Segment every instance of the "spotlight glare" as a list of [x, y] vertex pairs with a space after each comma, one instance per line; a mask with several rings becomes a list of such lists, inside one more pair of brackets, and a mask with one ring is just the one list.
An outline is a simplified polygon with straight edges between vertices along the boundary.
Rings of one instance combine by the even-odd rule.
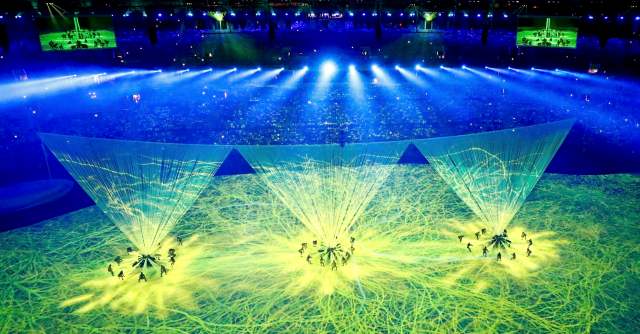
[[418, 70], [422, 67], [418, 64], [416, 64], [414, 68], [416, 69], [414, 70]]
[[352, 72], [356, 70], [356, 69], [355, 65], [351, 64], [348, 68], [350, 72]]
[[302, 70], [306, 71], [310, 68], [308, 66], [304, 66], [302, 69]]
[[395, 65], [394, 69], [395, 67], [395, 70], [400, 70], [400, 66], [399, 65]]
[[324, 75], [331, 75], [337, 71], [337, 65], [332, 61], [325, 61], [321, 66], [321, 71], [322, 71]]

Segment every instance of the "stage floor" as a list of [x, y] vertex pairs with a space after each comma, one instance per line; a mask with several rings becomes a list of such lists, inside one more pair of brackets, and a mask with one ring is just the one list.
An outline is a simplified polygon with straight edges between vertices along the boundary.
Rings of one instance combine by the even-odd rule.
[[[113, 223], [94, 206], [21, 229], [0, 233], [0, 332], [16, 333], [33, 332], [61, 333], [94, 332], [247, 333], [251, 332], [332, 333], [450, 332], [635, 333], [640, 326], [640, 198], [640, 176], [626, 174], [587, 176], [545, 174], [507, 230], [513, 243], [498, 263], [495, 251], [482, 257], [481, 244], [487, 241], [488, 235], [476, 240], [475, 233], [484, 227], [428, 166], [399, 165], [354, 228], [355, 250], [351, 261], [335, 270], [306, 262], [297, 250], [307, 234], [288, 210], [266, 191], [257, 175], [217, 177], [160, 247], [176, 249], [176, 262], [165, 277], [138, 283], [137, 277], [113, 278], [106, 269], [115, 256], [127, 257], [125, 249], [131, 245]], [[527, 241], [520, 238], [523, 230], [533, 242], [531, 256], [526, 256]], [[176, 235], [185, 240], [178, 246]]]

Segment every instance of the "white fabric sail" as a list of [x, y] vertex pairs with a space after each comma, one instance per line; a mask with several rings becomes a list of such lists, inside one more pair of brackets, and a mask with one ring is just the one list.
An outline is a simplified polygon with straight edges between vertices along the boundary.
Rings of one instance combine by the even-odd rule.
[[230, 146], [175, 144], [91, 138], [41, 133], [40, 137], [65, 168], [100, 208], [141, 252], [152, 252], [193, 204], [201, 192], [209, 183], [211, 178], [231, 149]]
[[414, 141], [414, 143], [443, 179], [478, 217], [498, 234], [507, 226], [521, 207], [561, 145], [573, 125], [573, 120], [562, 121], [517, 128], [458, 136], [435, 138]]
[[302, 224], [322, 242], [332, 244], [345, 237], [364, 212], [370, 202], [378, 192], [407, 146], [408, 142], [392, 142], [346, 144], [342, 146], [336, 144], [312, 145], [240, 146], [236, 147], [257, 172], [268, 187]]

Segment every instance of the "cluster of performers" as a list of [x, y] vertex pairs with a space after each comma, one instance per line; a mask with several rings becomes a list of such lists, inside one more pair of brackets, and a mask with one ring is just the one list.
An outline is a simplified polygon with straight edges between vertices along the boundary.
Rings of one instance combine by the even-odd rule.
[[520, 44], [528, 46], [549, 47], [567, 47], [571, 46], [572, 42], [565, 34], [565, 32], [556, 30], [539, 30], [532, 33], [533, 37], [530, 36], [521, 38]]
[[[530, 257], [533, 253], [531, 249], [533, 242], [532, 238], [528, 238], [527, 233], [523, 231], [521, 234], [521, 239], [527, 242], [526, 256]], [[507, 243], [507, 248], [511, 248], [511, 242], [508, 238], [507, 231], [505, 228], [500, 236]], [[484, 228], [474, 234], [476, 240], [480, 240], [481, 236], [486, 234], [487, 230]], [[488, 245], [483, 245], [482, 252], [482, 257], [488, 257], [489, 251]], [[471, 254], [473, 245], [471, 242], [467, 242], [466, 248]], [[503, 256], [499, 250], [496, 256], [496, 261], [501, 261]], [[458, 239], [461, 244], [466, 236], [462, 235], [458, 235]], [[506, 253], [507, 250], [499, 245], [494, 244], [493, 248], [503, 249]], [[516, 259], [516, 253], [512, 252], [510, 257], [512, 261]]]
[[62, 40], [58, 39], [56, 41], [52, 40], [48, 43], [49, 47], [54, 50], [77, 49], [87, 49], [91, 46], [94, 48], [106, 48], [110, 47], [110, 41], [102, 37], [100, 32], [95, 30], [83, 30], [75, 31], [72, 30], [65, 32], [60, 36]]
[[307, 242], [301, 243], [301, 248], [297, 250], [301, 257], [305, 258], [306, 262], [309, 264], [313, 264], [316, 260], [313, 259], [317, 257], [317, 260], [321, 267], [329, 266], [333, 270], [337, 270], [339, 264], [344, 266], [349, 262], [355, 251], [355, 238], [351, 236], [349, 240], [350, 244], [350, 248], [343, 248], [341, 243], [336, 243], [334, 246], [318, 245], [318, 240], [313, 240], [310, 247]]
[[[131, 267], [140, 269], [138, 276], [138, 282], [147, 281], [147, 277], [145, 274], [144, 270], [150, 267], [159, 266], [160, 272], [160, 277], [163, 277], [168, 274], [167, 264], [172, 268], [176, 262], [176, 250], [172, 248], [167, 252], [168, 264], [161, 260], [161, 254], [147, 255], [139, 255], [135, 261], [133, 262]], [[117, 275], [118, 279], [123, 280], [125, 279], [125, 271], [121, 265], [124, 261], [121, 256], [116, 256], [113, 261], [118, 267], [120, 269]], [[113, 264], [110, 263], [107, 268], [109, 274], [114, 277], [116, 276]], [[131, 255], [134, 251], [132, 247], [127, 247], [127, 254]], [[182, 245], [182, 239], [178, 236], [177, 239], [178, 245]]]

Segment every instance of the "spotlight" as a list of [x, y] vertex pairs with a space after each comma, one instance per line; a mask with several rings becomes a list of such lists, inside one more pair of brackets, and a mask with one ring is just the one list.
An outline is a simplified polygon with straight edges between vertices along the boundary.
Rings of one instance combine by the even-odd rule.
[[635, 21], [640, 21], [640, 16], [636, 16], [635, 19]]
[[505, 19], [509, 17], [509, 15], [505, 13], [503, 14], [503, 18], [505, 18]]
[[352, 64], [348, 66], [349, 71], [352, 72], [356, 70], [356, 69], [355, 65]]
[[593, 20], [594, 18], [594, 16], [593, 15], [589, 15], [588, 18], [589, 20]]
[[440, 69], [444, 69], [444, 66], [442, 65], [439, 66]]
[[535, 69], [535, 67], [531, 67], [531, 71], [534, 71]]
[[372, 67], [370, 68], [374, 71], [380, 70], [379, 69], [378, 65], [374, 64], [370, 66]]
[[466, 65], [463, 64], [461, 67], [462, 69], [466, 69], [467, 68]]
[[324, 74], [329, 75], [330, 75], [336, 72], [337, 70], [337, 65], [332, 61], [325, 61], [321, 66], [321, 70]]
[[422, 67], [418, 64], [416, 64], [414, 68], [416, 69], [414, 70], [418, 70]]
[[187, 16], [192, 17], [193, 17], [193, 14], [190, 10], [187, 14]]
[[308, 66], [304, 66], [302, 69], [305, 71], [306, 71], [310, 68]]
[[395, 65], [394, 69], [395, 67], [395, 70], [400, 70], [400, 66], [399, 65]]
[[237, 71], [237, 68], [235, 67], [233, 68], [232, 69], [233, 72]]
[[259, 67], [255, 69], [257, 70], [255, 71], [261, 71], [262, 70], [261, 67]]
[[485, 70], [486, 69], [490, 68], [488, 66], [484, 66]]

